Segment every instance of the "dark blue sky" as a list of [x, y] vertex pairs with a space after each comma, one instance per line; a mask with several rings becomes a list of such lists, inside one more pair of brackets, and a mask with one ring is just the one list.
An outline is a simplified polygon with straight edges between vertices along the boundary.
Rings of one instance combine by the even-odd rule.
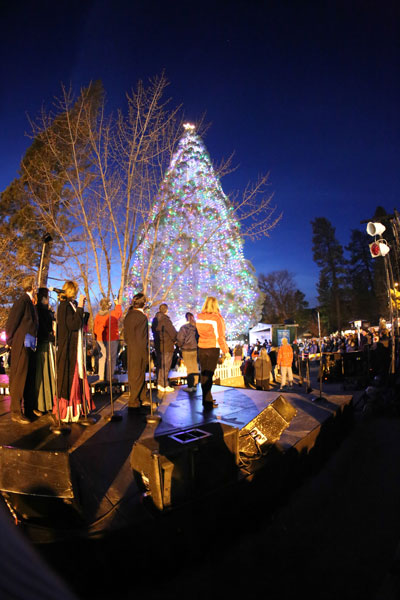
[[220, 1], [195, 3], [176, 1], [66, 0], [31, 2], [1, 0], [0, 123], [0, 189], [4, 189], [15, 175], [20, 159], [30, 142], [24, 135], [29, 129], [26, 112], [33, 116], [60, 91], [60, 83], [84, 86], [91, 80], [102, 79], [111, 107], [123, 106], [125, 93], [139, 81], [164, 71], [171, 83], [169, 92], [174, 104], [183, 103], [187, 119], [196, 119], [206, 112], [206, 118], [212, 124], [204, 140], [215, 162], [234, 151], [238, 170], [221, 181], [226, 193], [245, 186], [247, 181], [268, 170], [277, 208], [285, 214], [269, 238], [246, 246], [246, 257], [252, 260], [258, 273], [286, 268], [295, 274], [298, 286], [313, 303], [318, 270], [312, 260], [310, 220], [323, 215], [332, 221], [341, 242], [347, 245], [351, 229], [363, 227], [359, 222], [372, 216], [377, 205], [383, 205], [389, 213], [397, 207], [400, 187], [399, 158], [400, 7], [398, 2], [350, 1]]

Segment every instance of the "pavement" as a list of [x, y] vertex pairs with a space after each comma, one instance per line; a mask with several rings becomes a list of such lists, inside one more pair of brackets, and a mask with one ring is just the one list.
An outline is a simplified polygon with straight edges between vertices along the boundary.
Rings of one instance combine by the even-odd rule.
[[[113, 598], [117, 600], [144, 596], [149, 599], [256, 597], [282, 600], [301, 596], [318, 599], [393, 600], [400, 598], [400, 415], [394, 390], [388, 395], [379, 390], [372, 402], [367, 399], [363, 390], [344, 391], [340, 383], [323, 385], [323, 393], [351, 393], [354, 400], [354, 422], [352, 427], [329, 453], [276, 497], [268, 482], [257, 497], [240, 504], [234, 496], [220, 503], [214, 501], [194, 510], [188, 506], [185, 513], [173, 513], [153, 528], [142, 532], [128, 531], [118, 537], [58, 548], [40, 548], [42, 556], [70, 586], [78, 598]], [[85, 567], [78, 576], [77, 562]]]

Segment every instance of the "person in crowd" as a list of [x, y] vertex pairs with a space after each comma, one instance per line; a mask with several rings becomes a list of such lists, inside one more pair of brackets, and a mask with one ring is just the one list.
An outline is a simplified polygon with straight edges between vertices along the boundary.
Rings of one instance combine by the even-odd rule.
[[119, 320], [122, 315], [122, 308], [117, 299], [114, 300], [114, 307], [111, 311], [111, 303], [105, 298], [100, 299], [100, 309], [94, 320], [94, 334], [100, 348], [100, 354], [98, 364], [98, 369], [99, 381], [103, 381], [109, 378], [111, 373], [111, 380], [114, 375], [116, 364], [119, 340]]
[[292, 369], [297, 375], [299, 372], [299, 368], [300, 352], [299, 345], [297, 340], [294, 340], [292, 346], [294, 357]]
[[35, 354], [37, 340], [38, 318], [36, 304], [37, 302], [35, 276], [31, 275], [25, 278], [22, 282], [23, 293], [15, 302], [10, 310], [6, 326], [6, 343], [10, 350], [10, 373], [11, 419], [21, 424], [29, 424], [33, 416], [35, 401]]
[[199, 380], [198, 355], [198, 335], [194, 315], [188, 311], [185, 316], [187, 321], [180, 329], [177, 335], [177, 343], [182, 353], [182, 357], [186, 367], [187, 373], [187, 391], [192, 392], [196, 391], [197, 385]]
[[86, 361], [88, 373], [93, 374], [98, 374], [98, 364], [100, 356], [100, 347], [97, 341], [94, 337], [88, 337], [87, 342], [86, 350], [87, 354], [87, 361]]
[[54, 337], [55, 315], [49, 304], [49, 290], [43, 287], [38, 289], [38, 299], [37, 303], [38, 319], [37, 349], [36, 356], [36, 370], [35, 383], [36, 399], [34, 413], [37, 417], [53, 410], [53, 401], [55, 394], [55, 374]]
[[124, 319], [124, 336], [127, 346], [127, 361], [128, 379], [130, 391], [128, 405], [128, 409], [136, 410], [147, 404], [146, 384], [145, 380], [149, 357], [149, 350], [148, 319], [144, 312], [144, 308], [147, 302], [147, 297], [141, 292], [133, 296], [131, 305]]
[[276, 383], [276, 376], [277, 356], [277, 348], [271, 344], [270, 348], [268, 353], [271, 361], [272, 374], [274, 383]]
[[243, 375], [244, 383], [246, 388], [255, 388], [255, 383], [254, 378], [255, 380], [254, 360], [256, 357], [257, 353], [253, 353], [253, 356], [247, 356], [242, 363], [240, 368]]
[[235, 347], [233, 351], [234, 362], [237, 364], [237, 363], [241, 363], [243, 359], [243, 345], [239, 343], [235, 346]]
[[293, 356], [293, 351], [291, 347], [288, 342], [287, 338], [282, 338], [281, 346], [279, 347], [277, 359], [277, 364], [280, 370], [281, 376], [281, 380], [280, 391], [284, 388], [286, 384], [287, 379], [289, 387], [293, 387], [293, 374], [292, 370]]
[[221, 349], [227, 359], [231, 357], [225, 337], [225, 322], [220, 312], [218, 302], [215, 297], [209, 296], [206, 299], [201, 312], [197, 317], [196, 326], [199, 336], [198, 347], [199, 359], [201, 371], [200, 381], [202, 390], [203, 402], [203, 408], [207, 411], [211, 410], [218, 404], [214, 402], [211, 392], [213, 380], [213, 376], [218, 362]]
[[270, 377], [272, 369], [272, 366], [270, 358], [266, 348], [261, 348], [259, 356], [256, 358], [254, 366], [255, 374], [256, 385], [257, 389], [267, 391], [270, 389]]
[[94, 408], [86, 373], [83, 346], [84, 305], [86, 298], [83, 294], [79, 296], [79, 302], [75, 300], [78, 293], [78, 284], [74, 281], [66, 281], [63, 286], [57, 313], [57, 396], [53, 411], [55, 415], [65, 422], [77, 422], [82, 415], [86, 415], [88, 411]]
[[152, 322], [152, 329], [156, 354], [157, 388], [160, 392], [173, 392], [174, 388], [169, 386], [168, 375], [171, 367], [172, 361], [174, 355], [175, 341], [177, 337], [177, 332], [168, 314], [168, 304], [162, 303]]

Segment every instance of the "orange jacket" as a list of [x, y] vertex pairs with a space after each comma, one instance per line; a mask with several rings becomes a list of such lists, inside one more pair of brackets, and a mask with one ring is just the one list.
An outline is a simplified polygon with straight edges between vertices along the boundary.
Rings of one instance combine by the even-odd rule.
[[118, 321], [122, 315], [122, 310], [121, 305], [116, 305], [109, 315], [108, 310], [106, 314], [97, 314], [94, 320], [94, 334], [97, 341], [104, 342], [109, 342], [109, 320], [111, 325], [111, 335], [110, 337], [111, 341], [119, 340], [119, 332]]
[[225, 323], [223, 317], [218, 313], [201, 313], [197, 316], [196, 327], [199, 335], [198, 346], [200, 348], [221, 348], [224, 354], [230, 352], [225, 338]]
[[278, 352], [277, 363], [278, 366], [287, 367], [291, 367], [293, 362], [293, 352], [292, 347], [288, 344], [284, 344], [286, 345], [281, 345]]

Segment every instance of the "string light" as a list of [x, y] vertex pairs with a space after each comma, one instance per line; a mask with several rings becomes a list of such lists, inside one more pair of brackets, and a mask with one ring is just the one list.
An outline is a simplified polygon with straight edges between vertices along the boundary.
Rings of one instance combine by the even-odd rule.
[[[253, 266], [244, 257], [240, 226], [234, 215], [233, 209], [216, 176], [211, 161], [204, 144], [195, 131], [195, 125], [186, 122], [184, 126], [185, 131], [172, 158], [170, 165], [153, 206], [148, 233], [136, 255], [127, 292], [129, 298], [143, 287], [143, 275], [150, 264], [150, 277], [153, 292], [161, 288], [160, 299], [163, 292], [171, 286], [166, 299], [171, 319], [176, 322], [188, 311], [195, 313], [200, 311], [206, 296], [217, 296], [227, 327], [227, 333], [230, 337], [246, 332], [257, 320], [258, 285]], [[159, 298], [153, 298], [156, 304]]]

